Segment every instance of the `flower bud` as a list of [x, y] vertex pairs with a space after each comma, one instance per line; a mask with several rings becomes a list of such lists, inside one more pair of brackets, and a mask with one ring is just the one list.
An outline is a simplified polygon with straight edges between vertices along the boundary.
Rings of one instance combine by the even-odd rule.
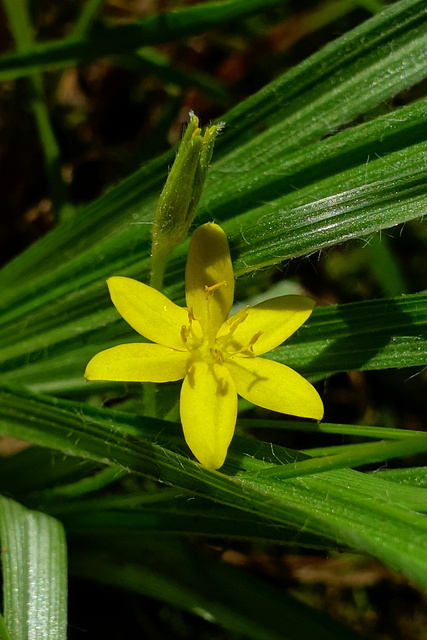
[[222, 123], [207, 128], [203, 135], [199, 126], [199, 119], [190, 111], [190, 119], [175, 159], [158, 202], [152, 230], [152, 266], [151, 285], [160, 288], [165, 267], [172, 251], [185, 237], [194, 218], [202, 192], [207, 172], [212, 155], [216, 136], [222, 128]]

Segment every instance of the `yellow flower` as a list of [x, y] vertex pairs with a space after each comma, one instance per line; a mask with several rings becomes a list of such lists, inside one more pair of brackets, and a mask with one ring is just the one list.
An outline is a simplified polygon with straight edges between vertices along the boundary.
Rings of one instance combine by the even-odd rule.
[[197, 228], [191, 239], [186, 268], [186, 308], [179, 307], [154, 288], [127, 277], [112, 277], [108, 281], [112, 301], [123, 318], [139, 333], [152, 342], [120, 345], [98, 353], [88, 364], [85, 375], [88, 380], [105, 380], [161, 383], [183, 379], [180, 400], [180, 414], [186, 442], [198, 461], [207, 469], [219, 469], [224, 462], [234, 431], [237, 413], [237, 394], [251, 402], [264, 408], [301, 417], [322, 419], [323, 406], [319, 395], [309, 382], [287, 366], [259, 356], [275, 348], [297, 330], [311, 314], [315, 301], [303, 296], [289, 295], [268, 300], [251, 308], [247, 307], [228, 318], [234, 295], [234, 277], [227, 239], [222, 229], [214, 223], [207, 223]]

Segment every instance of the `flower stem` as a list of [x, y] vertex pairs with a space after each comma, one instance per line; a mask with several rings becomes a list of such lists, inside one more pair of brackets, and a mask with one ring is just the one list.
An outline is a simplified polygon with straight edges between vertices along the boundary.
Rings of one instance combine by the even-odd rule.
[[155, 252], [152, 253], [151, 265], [150, 280], [149, 282], [150, 286], [160, 291], [162, 289], [165, 270], [170, 256], [170, 250], [169, 246], [163, 246], [160, 250], [160, 248]]

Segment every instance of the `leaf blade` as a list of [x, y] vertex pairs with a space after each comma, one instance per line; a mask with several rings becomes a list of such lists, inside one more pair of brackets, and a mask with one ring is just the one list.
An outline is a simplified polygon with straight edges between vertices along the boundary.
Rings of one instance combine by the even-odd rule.
[[0, 536], [4, 547], [2, 555], [3, 564], [5, 623], [14, 640], [49, 640], [55, 638], [66, 640], [66, 560], [65, 541], [63, 529], [59, 522], [44, 514], [29, 510], [8, 498], [0, 497]]
[[[104, 410], [97, 410], [87, 405], [69, 403], [48, 397], [32, 396], [26, 392], [3, 388], [0, 406], [0, 433], [7, 435], [11, 432], [38, 444], [60, 450], [68, 454], [116, 465], [240, 510], [263, 517], [299, 531], [302, 527], [306, 531], [373, 555], [423, 585], [427, 585], [427, 525], [425, 518], [393, 500], [393, 484], [351, 470], [331, 471], [318, 475], [284, 481], [259, 477], [258, 470], [277, 464], [281, 466], [293, 461], [295, 454], [282, 448], [236, 437], [224, 471], [232, 474], [209, 472], [179, 453], [183, 445], [182, 437], [173, 435], [165, 422]], [[386, 528], [380, 525], [386, 518], [388, 524]]]

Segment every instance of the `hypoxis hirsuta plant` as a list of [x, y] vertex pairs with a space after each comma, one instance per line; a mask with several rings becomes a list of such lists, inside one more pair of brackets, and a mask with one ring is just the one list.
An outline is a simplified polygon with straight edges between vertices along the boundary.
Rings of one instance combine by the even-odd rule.
[[[151, 341], [119, 345], [98, 353], [88, 364], [85, 374], [86, 379], [159, 383], [183, 380], [180, 398], [180, 414], [186, 442], [195, 456], [205, 468], [218, 469], [223, 465], [234, 431], [237, 414], [237, 393], [252, 403], [271, 410], [307, 418], [322, 419], [323, 405], [317, 391], [300, 375], [285, 365], [259, 357], [282, 343], [306, 321], [314, 307], [314, 301], [304, 296], [288, 295], [275, 298], [251, 307], [247, 306], [229, 317], [234, 297], [234, 275], [228, 242], [224, 231], [216, 223], [207, 223], [195, 229], [190, 242], [185, 274], [186, 288], [186, 307], [179, 307], [154, 288], [130, 278], [115, 276], [107, 280], [112, 301], [123, 318], [145, 338]], [[182, 240], [190, 225], [201, 190], [200, 165], [206, 153], [204, 142], [208, 136], [210, 154], [213, 139], [212, 126], [202, 139], [192, 117], [193, 133], [187, 133], [158, 205], [153, 237], [153, 280], [158, 282], [156, 271], [161, 258], [161, 274], [171, 248]], [[187, 172], [186, 154], [191, 156], [191, 177]], [[202, 141], [198, 152], [194, 153], [194, 138]], [[185, 185], [182, 201], [180, 197], [181, 183]]]

